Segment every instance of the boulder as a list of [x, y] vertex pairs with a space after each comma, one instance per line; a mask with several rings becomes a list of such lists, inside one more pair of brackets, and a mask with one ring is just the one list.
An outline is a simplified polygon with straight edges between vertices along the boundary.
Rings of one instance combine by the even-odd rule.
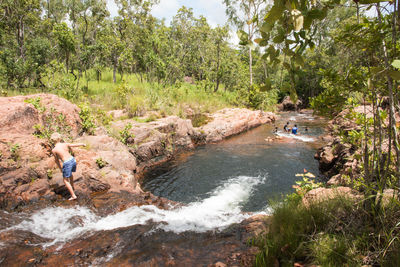
[[245, 109], [235, 108], [227, 108], [210, 115], [211, 121], [203, 126], [199, 127], [199, 131], [205, 135], [205, 139], [207, 143], [217, 142], [221, 140], [230, 136], [236, 135], [242, 132], [266, 123], [273, 122], [276, 120], [276, 116], [273, 113], [260, 111], [253, 111]]
[[320, 202], [339, 197], [356, 200], [359, 200], [363, 197], [360, 193], [349, 187], [345, 187], [341, 186], [340, 187], [332, 188], [319, 188], [313, 189], [306, 193], [303, 198], [303, 203], [306, 207], [313, 203], [317, 203]]
[[301, 109], [303, 105], [303, 102], [299, 99], [298, 98], [295, 104], [291, 99], [290, 96], [285, 96], [285, 97], [282, 102], [278, 105], [278, 109], [281, 111], [293, 111]]

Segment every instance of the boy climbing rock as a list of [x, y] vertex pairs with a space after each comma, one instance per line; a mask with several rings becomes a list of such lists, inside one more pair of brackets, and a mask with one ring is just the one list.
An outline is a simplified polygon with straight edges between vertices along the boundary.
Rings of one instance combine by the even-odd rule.
[[[69, 153], [70, 148], [74, 147], [87, 146], [83, 143], [71, 144], [73, 143], [63, 143], [62, 136], [58, 133], [53, 133], [51, 136], [51, 140], [55, 145], [52, 151], [55, 158], [55, 162], [62, 172], [63, 174], [63, 180], [65, 185], [69, 191], [72, 196], [68, 200], [73, 200], [78, 199], [74, 192], [73, 187], [73, 177], [72, 172], [76, 172], [76, 166], [77, 166], [75, 158]], [[60, 159], [62, 162], [62, 166], [61, 168]]]

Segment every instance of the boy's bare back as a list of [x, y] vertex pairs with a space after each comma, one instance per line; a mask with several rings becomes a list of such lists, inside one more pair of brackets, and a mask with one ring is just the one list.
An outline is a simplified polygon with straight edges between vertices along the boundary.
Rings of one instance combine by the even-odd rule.
[[69, 146], [71, 144], [65, 143], [57, 143], [51, 152], [55, 155], [63, 161], [64, 161], [72, 157], [72, 156], [69, 152]]

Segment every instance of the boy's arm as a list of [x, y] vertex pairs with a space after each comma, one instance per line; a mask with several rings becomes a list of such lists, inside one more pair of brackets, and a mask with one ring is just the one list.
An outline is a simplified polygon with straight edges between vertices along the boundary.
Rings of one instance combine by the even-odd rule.
[[62, 166], [61, 168], [60, 160], [57, 154], [53, 152], [52, 152], [54, 156], [55, 160], [56, 163], [60, 170], [62, 171]]
[[86, 146], [86, 144], [84, 143], [78, 143], [72, 144], [74, 143], [70, 143], [69, 142], [68, 147], [75, 147]]

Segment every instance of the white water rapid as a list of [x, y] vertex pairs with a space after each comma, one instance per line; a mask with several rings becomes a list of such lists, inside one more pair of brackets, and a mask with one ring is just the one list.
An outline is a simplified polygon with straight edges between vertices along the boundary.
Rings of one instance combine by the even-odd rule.
[[290, 138], [300, 140], [304, 142], [311, 142], [315, 141], [315, 139], [311, 137], [302, 135], [297, 135], [295, 134], [280, 132], [275, 133], [279, 136], [287, 138]]
[[52, 241], [43, 245], [48, 246], [69, 241], [90, 232], [105, 230], [110, 230], [118, 228], [141, 224], [146, 224], [149, 220], [157, 223], [156, 229], [161, 229], [178, 233], [186, 231], [204, 232], [210, 230], [221, 230], [234, 223], [238, 223], [254, 214], [246, 214], [241, 211], [241, 205], [248, 200], [257, 185], [265, 182], [266, 177], [259, 177], [239, 176], [228, 180], [222, 185], [211, 192], [209, 197], [201, 201], [191, 203], [186, 206], [177, 207], [169, 210], [163, 210], [151, 205], [129, 208], [121, 212], [104, 217], [97, 216], [92, 211], [85, 207], [77, 206], [73, 208], [51, 207], [38, 211], [17, 225], [7, 228], [0, 232], [18, 229], [31, 232], [42, 237], [51, 239]]

